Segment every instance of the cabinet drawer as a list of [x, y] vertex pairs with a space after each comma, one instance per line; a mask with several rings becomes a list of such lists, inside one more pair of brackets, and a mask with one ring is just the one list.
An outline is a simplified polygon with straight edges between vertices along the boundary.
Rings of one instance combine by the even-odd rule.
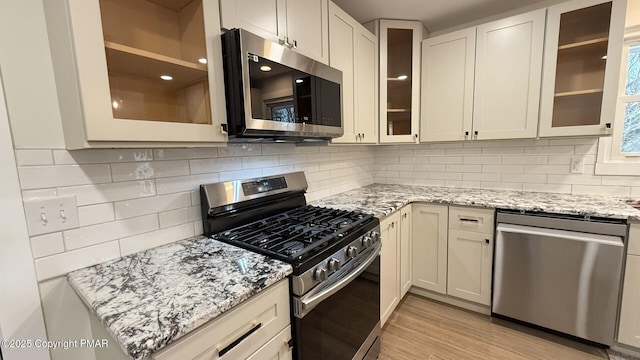
[[631, 224], [629, 232], [629, 236], [628, 253], [630, 255], [636, 255], [640, 256], [640, 224]]
[[620, 319], [618, 335], [618, 342], [635, 347], [640, 347], [640, 309], [637, 305], [640, 300], [640, 288], [638, 284], [640, 280], [640, 256], [627, 256], [626, 270], [625, 274], [622, 301], [620, 313]]
[[493, 209], [465, 208], [467, 207], [455, 207], [451, 206], [449, 209], [449, 229], [468, 231], [489, 234], [493, 234], [494, 230], [494, 218], [495, 210]]
[[246, 359], [249, 360], [260, 360], [264, 359], [277, 360], [292, 360], [292, 350], [289, 346], [289, 342], [291, 339], [291, 327], [288, 326], [258, 350]]
[[182, 360], [195, 359], [199, 360], [228, 359], [245, 359], [257, 350], [290, 324], [288, 280], [285, 279], [241, 305], [191, 333], [176, 343], [153, 355], [153, 360]]

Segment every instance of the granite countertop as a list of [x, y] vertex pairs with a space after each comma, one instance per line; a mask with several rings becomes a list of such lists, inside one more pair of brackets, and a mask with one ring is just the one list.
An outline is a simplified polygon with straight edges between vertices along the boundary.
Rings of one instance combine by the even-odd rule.
[[455, 188], [378, 184], [372, 185], [353, 190], [313, 202], [314, 205], [371, 213], [382, 219], [410, 202], [422, 202], [506, 209], [578, 215], [636, 220], [640, 220], [640, 211], [632, 207], [620, 199], [604, 196], [507, 191]]
[[188, 239], [68, 273], [68, 281], [130, 358], [137, 360], [146, 358], [201, 325], [213, 319], [292, 273], [291, 265], [208, 238], [201, 237], [197, 239]]

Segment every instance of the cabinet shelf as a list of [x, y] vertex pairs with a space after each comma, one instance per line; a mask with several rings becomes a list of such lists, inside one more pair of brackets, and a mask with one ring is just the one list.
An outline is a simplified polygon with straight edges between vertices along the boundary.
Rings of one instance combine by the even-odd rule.
[[555, 95], [556, 98], [559, 97], [578, 96], [581, 95], [587, 95], [600, 93], [604, 92], [602, 88], [598, 88], [596, 89], [590, 89], [573, 91], [557, 93]]
[[159, 80], [161, 75], [169, 75], [174, 78], [170, 82], [172, 86], [183, 87], [196, 82], [201, 81], [206, 78], [207, 72], [206, 65], [191, 62], [124, 45], [114, 42], [104, 41], [107, 59], [109, 72], [116, 74], [125, 74]]
[[601, 44], [608, 42], [608, 37], [602, 37], [598, 38], [589, 40], [576, 42], [562, 45], [559, 46], [558, 49], [561, 50], [571, 49], [581, 47], [594, 45]]
[[387, 109], [387, 113], [410, 113], [411, 111], [411, 109]]

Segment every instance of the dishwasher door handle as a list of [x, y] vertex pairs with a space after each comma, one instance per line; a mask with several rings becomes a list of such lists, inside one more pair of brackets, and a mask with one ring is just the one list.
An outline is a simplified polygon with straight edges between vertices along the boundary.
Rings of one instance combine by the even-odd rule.
[[585, 233], [563, 230], [516, 225], [512, 224], [499, 223], [495, 231], [500, 232], [538, 236], [543, 236], [560, 238], [577, 241], [598, 243], [604, 245], [624, 247], [624, 243], [622, 238], [615, 236]]

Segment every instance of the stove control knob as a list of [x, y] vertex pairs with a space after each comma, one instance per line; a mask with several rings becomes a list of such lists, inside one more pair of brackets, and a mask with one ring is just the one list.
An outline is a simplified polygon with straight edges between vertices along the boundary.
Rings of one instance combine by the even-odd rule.
[[352, 246], [351, 246], [347, 249], [347, 253], [346, 253], [348, 258], [352, 259], [356, 257], [358, 253], [358, 249], [356, 247]]
[[331, 258], [328, 263], [328, 267], [331, 272], [334, 272], [340, 269], [340, 262], [338, 259], [334, 258]]
[[327, 269], [323, 267], [320, 267], [315, 270], [314, 275], [315, 279], [322, 282], [323, 281], [324, 281], [327, 279], [328, 275]]
[[372, 233], [371, 231], [371, 235], [373, 242], [374, 243], [375, 243], [379, 241], [380, 241], [380, 236], [378, 232], [373, 231]]
[[372, 244], [372, 240], [371, 236], [367, 235], [364, 235], [362, 239], [362, 244], [363, 248], [367, 248]]

